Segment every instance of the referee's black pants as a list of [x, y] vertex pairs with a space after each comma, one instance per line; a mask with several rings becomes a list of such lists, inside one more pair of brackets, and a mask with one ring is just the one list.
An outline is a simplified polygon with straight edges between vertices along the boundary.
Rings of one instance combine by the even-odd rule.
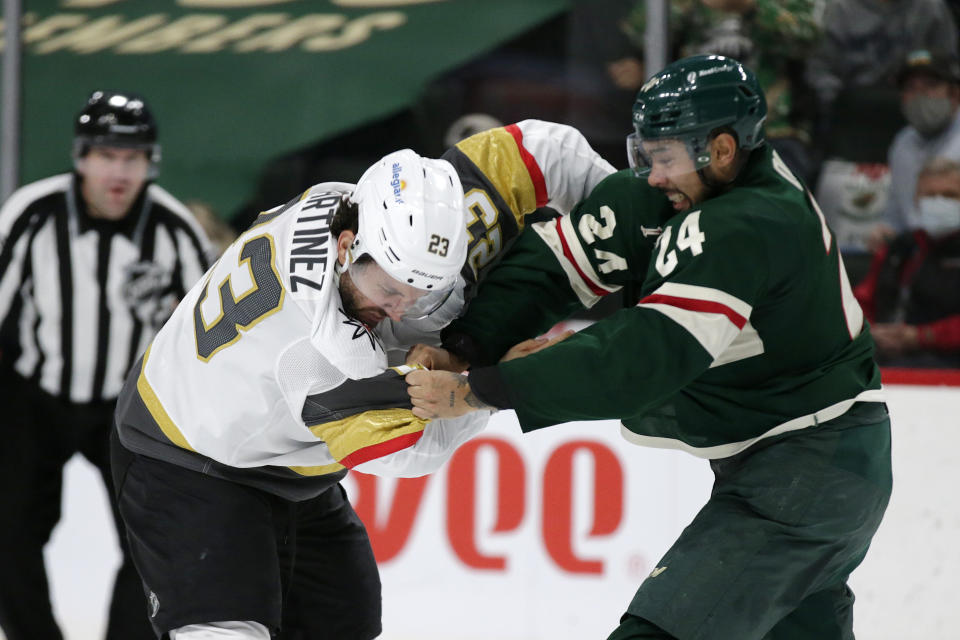
[[130, 560], [125, 537], [115, 503], [109, 459], [109, 435], [113, 419], [114, 401], [80, 405], [57, 400], [16, 375], [7, 372], [0, 375], [0, 399], [3, 409], [0, 413], [0, 515], [0, 625], [9, 640], [59, 640], [63, 637], [52, 613], [43, 549], [60, 517], [63, 466], [77, 451], [97, 467], [107, 488], [123, 557], [114, 585], [107, 632], [107, 640], [146, 640], [154, 637], [148, 621], [146, 601], [139, 578]]

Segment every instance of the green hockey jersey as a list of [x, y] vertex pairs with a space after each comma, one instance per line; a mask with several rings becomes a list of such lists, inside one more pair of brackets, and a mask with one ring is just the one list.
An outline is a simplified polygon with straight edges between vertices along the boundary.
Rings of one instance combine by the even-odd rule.
[[573, 310], [627, 286], [640, 293], [637, 305], [619, 311], [548, 350], [490, 367], [474, 368], [470, 385], [481, 398], [508, 398], [525, 431], [573, 420], [620, 418], [626, 439], [639, 444], [683, 449], [701, 457], [718, 458], [736, 454], [762, 438], [816, 425], [849, 413], [856, 402], [881, 402], [880, 378], [862, 311], [854, 298], [834, 238], [812, 196], [768, 146], [753, 152], [733, 187], [690, 210], [675, 212], [664, 195], [627, 171], [609, 176], [568, 216], [533, 225], [488, 276], [465, 316], [448, 329], [447, 344], [454, 344], [458, 335], [469, 335], [480, 363], [496, 361], [515, 341], [541, 333]]

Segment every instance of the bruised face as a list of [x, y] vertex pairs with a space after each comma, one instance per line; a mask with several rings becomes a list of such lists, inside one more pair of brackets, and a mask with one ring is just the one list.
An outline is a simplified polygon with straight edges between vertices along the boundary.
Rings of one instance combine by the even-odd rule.
[[650, 186], [662, 190], [670, 201], [675, 211], [683, 211], [689, 209], [711, 196], [712, 190], [704, 184], [697, 172], [695, 163], [683, 141], [672, 139], [660, 139], [643, 142], [643, 148], [650, 164], [650, 172], [647, 179]]
[[146, 182], [150, 164], [146, 151], [139, 149], [99, 146], [94, 146], [77, 162], [77, 171], [82, 176], [81, 193], [91, 217], [113, 220], [118, 220], [124, 218]]

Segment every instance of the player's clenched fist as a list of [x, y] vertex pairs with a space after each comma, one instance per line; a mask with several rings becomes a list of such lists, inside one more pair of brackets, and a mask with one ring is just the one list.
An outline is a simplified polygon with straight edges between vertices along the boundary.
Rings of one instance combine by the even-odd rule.
[[409, 366], [421, 366], [433, 370], [441, 370], [459, 372], [468, 369], [468, 363], [464, 360], [444, 349], [423, 344], [416, 344], [408, 352], [405, 364]]
[[418, 417], [428, 419], [458, 417], [470, 412], [483, 409], [490, 410], [494, 408], [478, 399], [471, 391], [466, 376], [444, 371], [415, 370], [407, 374], [408, 392], [414, 406], [413, 413]]

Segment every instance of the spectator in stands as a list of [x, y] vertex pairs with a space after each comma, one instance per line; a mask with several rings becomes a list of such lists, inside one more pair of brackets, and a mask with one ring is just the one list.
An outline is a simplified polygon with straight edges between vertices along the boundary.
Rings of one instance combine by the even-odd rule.
[[878, 349], [878, 361], [882, 364], [899, 366], [960, 367], [960, 230], [960, 161], [936, 156], [922, 167], [917, 178], [915, 203], [918, 228], [903, 232], [875, 253], [869, 274], [854, 291], [872, 325], [871, 331]]
[[951, 12], [943, 0], [830, 0], [826, 5], [822, 19], [823, 39], [807, 66], [807, 81], [815, 90], [823, 108], [828, 116], [843, 88], [852, 87], [862, 88], [888, 85], [900, 67], [907, 52], [922, 49], [957, 53], [958, 33]]
[[[820, 30], [814, 18], [814, 0], [677, 0], [670, 3], [669, 27], [671, 47], [670, 60], [700, 54], [716, 54], [735, 58], [754, 70], [768, 100], [768, 117], [765, 127], [767, 140], [797, 176], [808, 180], [815, 170], [810, 155], [811, 133], [815, 118], [816, 104], [804, 78], [805, 59], [811, 54], [820, 36]], [[646, 25], [646, 1], [639, 0], [628, 17], [626, 27], [639, 47], [643, 42]], [[635, 67], [622, 60], [610, 70], [621, 78], [636, 79]], [[623, 88], [639, 89], [641, 83]]]
[[820, 116], [815, 139], [822, 162], [814, 193], [833, 229], [853, 280], [857, 281], [869, 265], [869, 236], [886, 211], [890, 180], [887, 156], [893, 137], [905, 124], [900, 105], [901, 101], [895, 78], [908, 52], [921, 49], [957, 53], [957, 29], [943, 0], [833, 0], [827, 2], [822, 19], [823, 38], [807, 65], [807, 80], [817, 95]]
[[909, 124], [898, 133], [890, 149], [888, 158], [891, 175], [890, 189], [884, 221], [874, 233], [874, 248], [900, 232], [920, 226], [915, 201], [918, 174], [925, 161], [938, 155], [960, 161], [960, 62], [953, 54], [934, 54], [927, 50], [920, 50], [909, 53], [897, 78], [901, 96], [903, 112]]

